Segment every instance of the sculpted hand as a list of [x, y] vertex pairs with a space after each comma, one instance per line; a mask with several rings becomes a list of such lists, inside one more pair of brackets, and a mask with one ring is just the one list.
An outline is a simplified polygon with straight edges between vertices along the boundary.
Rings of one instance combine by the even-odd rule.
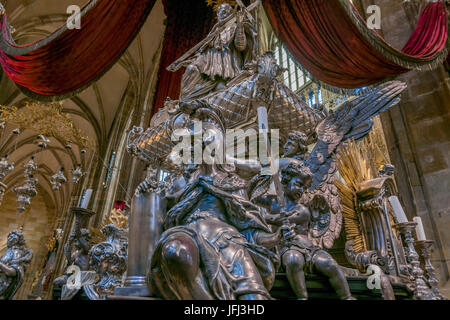
[[281, 232], [281, 238], [280, 240], [286, 245], [288, 245], [290, 242], [296, 235], [294, 228], [295, 225], [291, 224], [285, 224], [280, 228]]
[[244, 16], [242, 10], [238, 11], [237, 14], [236, 19], [238, 24], [242, 24], [244, 19]]
[[283, 220], [284, 218], [279, 214], [270, 214], [266, 216], [266, 222], [272, 225], [281, 226], [283, 224]]

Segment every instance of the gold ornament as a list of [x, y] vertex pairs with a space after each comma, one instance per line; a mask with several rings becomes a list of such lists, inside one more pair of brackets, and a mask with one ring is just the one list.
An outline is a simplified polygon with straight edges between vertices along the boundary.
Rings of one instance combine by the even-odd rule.
[[126, 216], [123, 210], [117, 209], [114, 208], [111, 212], [109, 216], [107, 218], [105, 222], [105, 225], [112, 224], [117, 227], [121, 229], [126, 229], [128, 224], [128, 216]]
[[335, 157], [342, 180], [336, 179], [335, 184], [338, 190], [341, 200], [344, 224], [347, 240], [353, 240], [355, 253], [367, 250], [363, 235], [361, 230], [360, 221], [358, 216], [356, 194], [359, 184], [365, 181], [371, 180], [378, 177], [378, 167], [389, 162], [385, 153], [384, 142], [382, 134], [379, 130], [374, 130], [363, 140], [358, 142], [352, 141], [348, 141], [346, 146], [341, 148]]
[[86, 148], [93, 149], [94, 146], [88, 137], [82, 135], [81, 130], [76, 127], [70, 117], [62, 112], [62, 102], [44, 104], [37, 102], [29, 102], [22, 108], [4, 106], [0, 105], [0, 122], [4, 121], [18, 126], [22, 129], [28, 129], [36, 132], [44, 136], [53, 137], [61, 141], [65, 144], [75, 144], [82, 148]]
[[206, 0], [208, 6], [212, 6], [215, 11], [217, 11], [217, 10], [222, 4], [227, 3], [231, 5], [232, 7], [236, 7], [236, 1], [232, 0]]
[[90, 228], [91, 236], [91, 243], [94, 244], [102, 243], [102, 242], [106, 241], [106, 238], [101, 231], [101, 230], [104, 226], [109, 225], [111, 224], [120, 229], [126, 229], [128, 225], [128, 216], [126, 216], [123, 210], [117, 209], [113, 208], [115, 209], [112, 209], [109, 215], [105, 220], [103, 224], [99, 229], [95, 228]]

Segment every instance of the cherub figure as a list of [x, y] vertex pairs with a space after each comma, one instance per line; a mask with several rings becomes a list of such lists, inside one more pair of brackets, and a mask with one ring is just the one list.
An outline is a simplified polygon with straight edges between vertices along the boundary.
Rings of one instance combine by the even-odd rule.
[[312, 185], [312, 175], [310, 170], [300, 162], [293, 160], [286, 168], [282, 169], [282, 183], [285, 194], [285, 206], [280, 214], [278, 214], [278, 221], [282, 226], [290, 225], [291, 230], [284, 233], [284, 239], [280, 249], [280, 253], [282, 264], [286, 270], [287, 277], [292, 288], [296, 295], [300, 299], [307, 299], [308, 296], [305, 279], [305, 273], [318, 273], [327, 277], [340, 299], [347, 300], [355, 300], [351, 295], [349, 287], [343, 272], [333, 257], [319, 246], [314, 245], [309, 236], [311, 226], [312, 216], [316, 214], [322, 214], [330, 209], [324, 197], [319, 195], [316, 196], [311, 203], [306, 204], [301, 201], [305, 191]]
[[308, 137], [302, 132], [296, 131], [292, 131], [288, 136], [288, 138], [283, 148], [283, 154], [284, 158], [290, 158], [302, 161], [306, 160], [307, 156], [308, 148]]

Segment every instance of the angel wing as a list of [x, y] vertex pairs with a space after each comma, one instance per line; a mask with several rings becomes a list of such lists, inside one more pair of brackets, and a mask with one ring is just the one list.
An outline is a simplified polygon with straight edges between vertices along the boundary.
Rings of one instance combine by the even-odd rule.
[[276, 80], [274, 82], [274, 90], [273, 99], [270, 107], [268, 110], [269, 127], [273, 129], [279, 129], [282, 135], [286, 136], [293, 131], [299, 131], [305, 133], [309, 138], [308, 144], [316, 143], [315, 138], [314, 131], [319, 124], [325, 119], [325, 114], [319, 110], [308, 105], [296, 94], [280, 81]]
[[313, 213], [309, 236], [314, 243], [321, 247], [331, 248], [341, 232], [342, 222], [342, 209], [337, 188], [334, 184], [335, 175], [338, 166], [332, 157], [341, 144], [350, 139], [358, 140], [364, 138], [371, 130], [373, 123], [370, 119], [394, 106], [400, 102], [400, 95], [406, 88], [406, 84], [399, 81], [391, 81], [383, 84], [366, 94], [343, 103], [335, 112], [329, 114], [318, 126], [316, 130], [318, 141], [311, 154], [305, 163], [310, 169], [313, 175], [312, 185], [304, 196], [305, 203], [309, 203]]

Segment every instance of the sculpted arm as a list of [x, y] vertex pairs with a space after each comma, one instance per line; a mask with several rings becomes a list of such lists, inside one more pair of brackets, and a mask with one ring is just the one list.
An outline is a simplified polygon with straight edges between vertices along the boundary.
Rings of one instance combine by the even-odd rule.
[[281, 238], [282, 238], [281, 229], [279, 228], [278, 230], [273, 233], [268, 233], [263, 231], [259, 231], [255, 233], [255, 240], [257, 244], [267, 248], [271, 249], [279, 245]]
[[29, 249], [26, 249], [23, 256], [16, 260], [14, 260], [14, 263], [18, 263], [16, 264], [23, 263], [30, 263], [33, 257], [33, 251]]
[[231, 163], [235, 165], [237, 171], [241, 177], [250, 179], [261, 172], [262, 167], [259, 161], [255, 160], [251, 160], [241, 159], [227, 155], [226, 156], [227, 163]]
[[1, 262], [0, 263], [0, 268], [8, 277], [12, 277], [16, 276], [17, 272], [14, 268], [10, 267], [5, 264]]

